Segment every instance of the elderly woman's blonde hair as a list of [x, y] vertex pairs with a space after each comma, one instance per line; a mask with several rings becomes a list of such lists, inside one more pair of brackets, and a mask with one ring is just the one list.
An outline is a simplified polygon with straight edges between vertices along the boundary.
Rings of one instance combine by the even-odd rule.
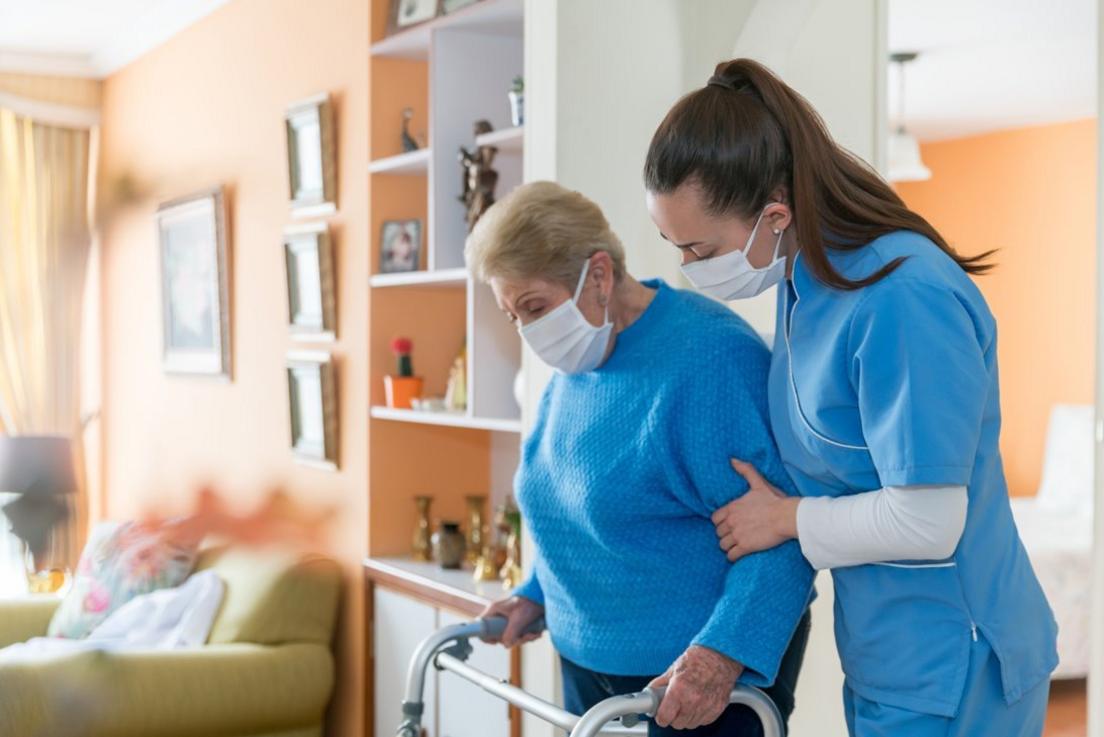
[[624, 249], [598, 205], [581, 194], [549, 181], [539, 181], [522, 185], [487, 210], [478, 221], [466, 242], [465, 255], [468, 267], [477, 278], [486, 282], [492, 278], [515, 279], [541, 278], [561, 284], [574, 291], [585, 260], [601, 250], [608, 253], [613, 263], [615, 280], [620, 280], [625, 271]]

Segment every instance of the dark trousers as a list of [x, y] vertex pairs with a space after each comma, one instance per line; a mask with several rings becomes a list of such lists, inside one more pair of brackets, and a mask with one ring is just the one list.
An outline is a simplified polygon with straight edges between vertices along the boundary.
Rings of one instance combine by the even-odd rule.
[[[581, 714], [599, 702], [611, 696], [640, 692], [656, 676], [624, 676], [599, 673], [578, 665], [561, 656], [562, 675], [565, 707], [570, 712]], [[763, 733], [759, 719], [748, 706], [733, 705], [728, 707], [713, 724], [689, 730], [677, 730], [671, 727], [663, 728], [649, 721], [648, 726], [648, 737], [761, 737]], [[792, 712], [794, 705], [794, 694], [808, 639], [810, 626], [810, 616], [807, 611], [802, 618], [784, 655], [775, 684], [763, 691], [774, 701], [786, 721]]]

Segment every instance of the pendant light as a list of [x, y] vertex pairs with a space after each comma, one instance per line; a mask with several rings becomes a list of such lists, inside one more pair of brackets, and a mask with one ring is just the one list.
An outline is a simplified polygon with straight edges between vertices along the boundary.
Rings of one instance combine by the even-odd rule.
[[898, 64], [898, 79], [899, 85], [897, 126], [890, 136], [888, 154], [888, 178], [890, 182], [905, 181], [919, 181], [931, 179], [931, 171], [924, 164], [921, 158], [919, 143], [915, 137], [906, 131], [904, 124], [905, 96], [905, 85], [904, 74], [905, 64], [914, 60], [918, 54], [914, 52], [898, 52], [890, 55], [891, 62]]

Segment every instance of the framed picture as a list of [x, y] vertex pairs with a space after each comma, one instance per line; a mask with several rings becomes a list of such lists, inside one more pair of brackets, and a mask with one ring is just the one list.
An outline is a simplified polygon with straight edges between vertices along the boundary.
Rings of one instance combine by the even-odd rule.
[[380, 241], [380, 273], [391, 273], [415, 271], [419, 268], [422, 229], [420, 220], [385, 221], [382, 226]]
[[290, 195], [293, 214], [298, 217], [332, 213], [337, 209], [336, 147], [333, 108], [328, 94], [323, 93], [293, 104], [287, 110], [285, 119]]
[[163, 365], [167, 372], [231, 378], [230, 334], [229, 271], [225, 201], [221, 188], [215, 188], [161, 204], [156, 214], [160, 255], [163, 329]]
[[463, 8], [474, 4], [481, 0], [442, 0], [442, 14], [449, 14]]
[[388, 35], [395, 33], [435, 18], [440, 12], [439, 4], [440, 0], [391, 0], [388, 29]]
[[284, 248], [287, 284], [289, 328], [294, 339], [305, 340], [331, 341], [336, 339], [336, 306], [334, 273], [331, 240], [328, 227], [325, 222], [314, 222], [287, 228], [284, 233]]
[[334, 370], [330, 354], [325, 352], [292, 352], [287, 355], [287, 376], [288, 380], [291, 438], [291, 447], [296, 460], [312, 466], [333, 470], [338, 468], [337, 445], [338, 441], [337, 402]]

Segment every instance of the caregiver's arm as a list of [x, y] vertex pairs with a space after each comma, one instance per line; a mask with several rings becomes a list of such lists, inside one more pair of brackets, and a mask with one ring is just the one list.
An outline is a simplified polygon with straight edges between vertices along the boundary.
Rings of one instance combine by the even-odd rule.
[[894, 487], [842, 497], [811, 497], [802, 499], [797, 507], [796, 524], [800, 546], [806, 558], [816, 570], [896, 560], [941, 560], [953, 555], [964, 529], [967, 513], [967, 489], [963, 486], [914, 486], [910, 487]]

